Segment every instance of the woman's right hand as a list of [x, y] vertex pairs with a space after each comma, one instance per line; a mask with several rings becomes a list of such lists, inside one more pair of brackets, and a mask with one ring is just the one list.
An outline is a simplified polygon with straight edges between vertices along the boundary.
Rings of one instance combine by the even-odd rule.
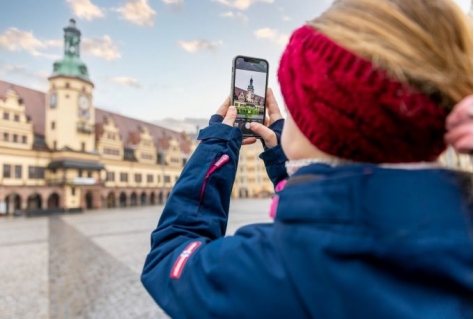
[[445, 140], [447, 144], [452, 146], [454, 149], [460, 153], [468, 154], [472, 154], [473, 144], [473, 96], [467, 97], [457, 104], [451, 113], [447, 118], [446, 123], [446, 128], [447, 132], [445, 136]]
[[266, 97], [266, 108], [268, 113], [268, 117], [265, 122], [268, 127], [256, 122], [251, 122], [250, 129], [257, 134], [261, 136], [265, 149], [269, 149], [274, 147], [280, 144], [280, 140], [283, 127], [284, 120], [277, 103], [272, 90], [268, 87]]

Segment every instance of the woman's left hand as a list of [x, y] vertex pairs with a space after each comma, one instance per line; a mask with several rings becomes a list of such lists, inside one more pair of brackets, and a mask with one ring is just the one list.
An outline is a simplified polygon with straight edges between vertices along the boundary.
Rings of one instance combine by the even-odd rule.
[[445, 135], [445, 142], [453, 147], [457, 152], [467, 154], [472, 154], [473, 146], [473, 96], [467, 97], [457, 104], [446, 120], [446, 128], [447, 132]]

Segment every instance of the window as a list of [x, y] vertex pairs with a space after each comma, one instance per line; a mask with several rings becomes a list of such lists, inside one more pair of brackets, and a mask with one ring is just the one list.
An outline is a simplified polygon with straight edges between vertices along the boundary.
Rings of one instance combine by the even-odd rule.
[[9, 141], [9, 133], [3, 133], [3, 140], [5, 141]]
[[175, 183], [178, 181], [179, 177], [177, 175], [175, 178]]
[[85, 152], [85, 144], [83, 141], [81, 144], [81, 151], [84, 152]]
[[187, 162], [187, 160], [188, 159], [184, 158], [182, 160], [182, 165], [185, 166]]
[[51, 130], [55, 130], [55, 121], [52, 121], [51, 124]]
[[164, 178], [164, 182], [166, 183], [170, 183], [171, 181], [171, 177], [169, 175], [165, 175]]
[[103, 150], [104, 154], [111, 155], [119, 156], [120, 154], [120, 150], [118, 149], [104, 148]]
[[15, 176], [13, 176], [17, 179], [21, 179], [22, 177], [22, 166], [20, 165], [15, 165]]
[[160, 164], [164, 164], [164, 162], [163, 155], [160, 153], [158, 153], [157, 159], [157, 163]]
[[161, 176], [159, 175], [157, 175], [157, 182], [160, 183], [161, 183]]
[[3, 119], [5, 120], [9, 120], [9, 113], [5, 112], [3, 114]]
[[27, 137], [26, 136], [22, 136], [22, 143], [25, 144], [27, 143]]
[[83, 170], [82, 169], [78, 169], [78, 177], [82, 177], [83, 173]]
[[71, 190], [71, 195], [74, 196], [75, 196], [76, 192], [76, 188], [74, 187], [72, 187]]
[[153, 183], [153, 175], [147, 175], [147, 183]]
[[92, 172], [90, 171], [87, 172], [87, 177], [90, 178], [92, 178]]
[[44, 171], [45, 171], [43, 167], [29, 166], [28, 171], [29, 180], [30, 179], [44, 179]]
[[5, 164], [3, 166], [3, 178], [10, 178], [11, 176], [11, 165]]
[[66, 82], [65, 85], [66, 88], [70, 88], [70, 86], [69, 82]]
[[142, 181], [142, 175], [140, 174], [135, 174], [135, 182], [137, 183], [141, 183]]
[[18, 142], [18, 135], [17, 134], [13, 134], [13, 142], [16, 143]]
[[16, 114], [14, 116], [14, 121], [19, 122], [20, 120], [20, 116]]
[[154, 159], [154, 156], [152, 154], [142, 153], [141, 154], [141, 159], [152, 160]]
[[120, 181], [123, 182], [128, 182], [128, 173], [120, 173]]
[[115, 180], [115, 173], [113, 172], [107, 172], [107, 181], [114, 182]]
[[57, 143], [55, 140], [53, 143], [53, 149], [56, 150], [57, 150]]

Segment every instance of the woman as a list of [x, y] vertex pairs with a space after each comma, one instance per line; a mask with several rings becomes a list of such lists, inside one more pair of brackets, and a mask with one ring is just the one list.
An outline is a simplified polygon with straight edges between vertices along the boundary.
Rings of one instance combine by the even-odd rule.
[[[246, 226], [233, 236], [224, 238], [228, 216], [229, 202], [242, 140], [241, 132], [232, 126], [237, 113], [227, 100], [199, 136], [201, 143], [186, 166], [164, 210], [157, 228], [152, 234], [151, 247], [142, 275], [143, 284], [156, 301], [172, 318], [472, 318], [472, 190], [466, 195], [464, 179], [458, 173], [441, 168], [435, 161], [447, 146], [444, 141], [445, 125], [449, 130], [446, 140], [461, 142], [457, 128], [459, 119], [445, 121], [453, 106], [472, 93], [472, 31], [470, 21], [451, 0], [338, 0], [319, 17], [294, 32], [282, 57], [278, 75], [289, 116], [284, 124], [271, 91], [266, 95], [271, 127], [252, 124], [252, 129], [262, 136], [266, 148], [261, 156], [276, 187], [271, 213], [275, 223]], [[470, 119], [472, 135], [472, 105]]]

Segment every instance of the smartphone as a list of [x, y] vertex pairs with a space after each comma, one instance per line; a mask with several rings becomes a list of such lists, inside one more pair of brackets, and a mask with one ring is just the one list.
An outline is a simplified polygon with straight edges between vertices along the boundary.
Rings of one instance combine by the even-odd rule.
[[263, 59], [243, 56], [236, 56], [233, 60], [232, 73], [231, 96], [231, 105], [235, 106], [237, 110], [237, 117], [233, 127], [239, 127], [243, 134], [244, 138], [249, 137], [254, 137], [259, 138], [261, 137], [250, 130], [250, 122], [264, 123], [266, 111], [266, 95], [268, 83], [268, 77], [269, 65], [267, 61]]

